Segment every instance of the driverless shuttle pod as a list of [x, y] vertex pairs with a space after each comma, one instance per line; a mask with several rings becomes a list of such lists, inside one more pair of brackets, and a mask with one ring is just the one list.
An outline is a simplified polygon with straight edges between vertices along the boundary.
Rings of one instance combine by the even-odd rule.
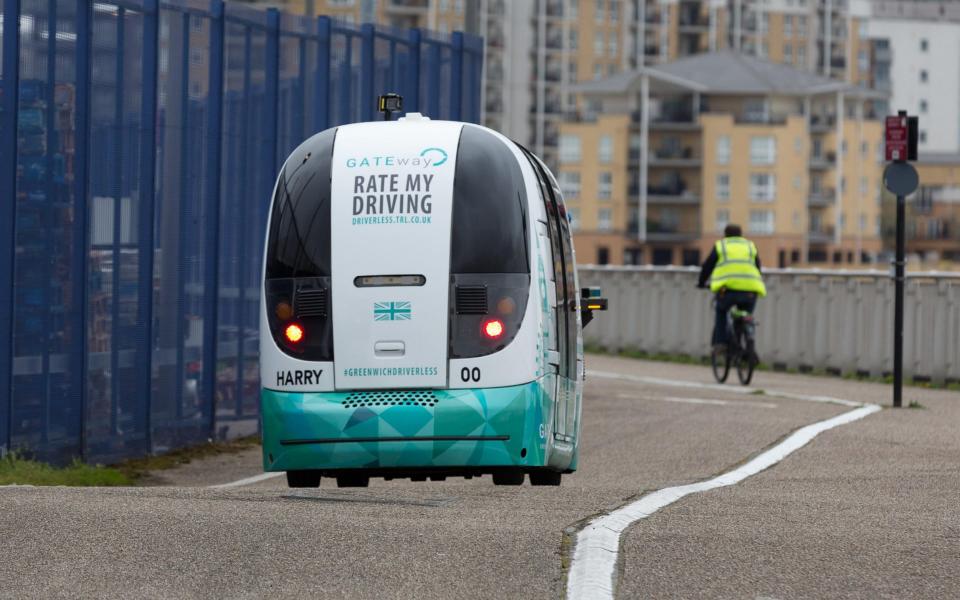
[[290, 487], [317, 487], [322, 476], [336, 477], [339, 486], [365, 486], [371, 477], [425, 479], [492, 474], [496, 484], [520, 485], [527, 473], [533, 485], [554, 485], [577, 467], [583, 373], [582, 326], [605, 301], [579, 289], [567, 214], [555, 179], [536, 157], [496, 132], [471, 124], [435, 121], [413, 114], [398, 121], [353, 124], [317, 133], [294, 151], [282, 168], [273, 198], [265, 250], [260, 335], [264, 469], [286, 472]]

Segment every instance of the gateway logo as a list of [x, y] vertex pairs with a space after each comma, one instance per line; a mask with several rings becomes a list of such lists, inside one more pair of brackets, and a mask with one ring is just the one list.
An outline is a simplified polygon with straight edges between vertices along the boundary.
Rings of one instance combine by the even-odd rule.
[[416, 156], [407, 156], [379, 155], [363, 157], [352, 157], [346, 159], [346, 167], [351, 168], [376, 167], [403, 167], [424, 168], [437, 167], [446, 163], [448, 159], [448, 154], [445, 150], [435, 147], [430, 147], [423, 150]]

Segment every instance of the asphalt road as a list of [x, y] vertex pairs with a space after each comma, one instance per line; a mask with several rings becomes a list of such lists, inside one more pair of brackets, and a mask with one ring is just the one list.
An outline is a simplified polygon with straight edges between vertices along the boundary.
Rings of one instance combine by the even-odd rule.
[[[494, 487], [489, 478], [419, 483], [374, 480], [368, 489], [338, 490], [327, 480], [319, 490], [288, 490], [282, 477], [239, 488], [208, 488], [260, 473], [258, 451], [207, 460], [157, 475], [163, 486], [116, 489], [0, 487], [0, 598], [100, 597], [549, 598], [563, 597], [572, 532], [586, 520], [658, 488], [701, 480], [725, 471], [771, 446], [795, 429], [850, 410], [841, 406], [775, 397], [609, 378], [589, 373], [610, 372], [708, 383], [710, 375], [704, 368], [589, 357], [580, 470], [556, 488]], [[910, 389], [906, 398], [920, 400], [925, 409], [885, 411], [825, 433], [778, 465], [735, 486], [688, 497], [629, 528], [622, 541], [617, 588], [619, 597], [857, 597], [960, 597], [960, 394]], [[753, 388], [887, 403], [886, 387], [837, 380], [760, 373]]]

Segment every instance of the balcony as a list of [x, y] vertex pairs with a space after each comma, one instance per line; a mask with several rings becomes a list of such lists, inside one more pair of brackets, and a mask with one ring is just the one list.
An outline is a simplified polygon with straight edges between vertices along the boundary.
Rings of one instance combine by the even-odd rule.
[[815, 208], [820, 208], [833, 205], [835, 198], [835, 193], [833, 189], [823, 189], [811, 191], [808, 200], [808, 206]]
[[679, 28], [681, 31], [686, 30], [692, 30], [698, 33], [709, 28], [709, 16], [696, 13], [681, 13], [679, 20]]
[[832, 168], [835, 164], [836, 160], [836, 156], [835, 152], [826, 152], [828, 153], [814, 154], [810, 156], [810, 169], [825, 169]]
[[827, 132], [835, 126], [835, 117], [831, 115], [820, 115], [814, 114], [810, 116], [810, 128], [813, 133], [820, 133]]
[[834, 241], [834, 226], [825, 226], [823, 227], [811, 229], [808, 234], [808, 239], [811, 244], [828, 244]]
[[686, 242], [695, 240], [700, 237], [700, 231], [683, 228], [679, 223], [653, 220], [647, 220], [647, 240], [650, 242]]
[[699, 167], [701, 163], [701, 158], [695, 155], [693, 148], [687, 147], [685, 148], [662, 148], [654, 150], [648, 160], [649, 166], [672, 167]]
[[[647, 204], [670, 205], [699, 205], [701, 201], [700, 195], [687, 188], [687, 184], [682, 179], [678, 179], [672, 182], [658, 184], [648, 184], [647, 189]], [[637, 201], [639, 194], [639, 186], [636, 182], [629, 186], [628, 191], [629, 196], [632, 200]]]

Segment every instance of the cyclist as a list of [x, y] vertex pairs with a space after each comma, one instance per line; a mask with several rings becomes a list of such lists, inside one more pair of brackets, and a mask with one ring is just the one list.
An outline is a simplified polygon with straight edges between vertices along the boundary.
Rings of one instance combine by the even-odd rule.
[[718, 241], [702, 266], [697, 288], [705, 288], [708, 278], [710, 290], [716, 294], [715, 324], [712, 339], [715, 351], [724, 351], [728, 343], [727, 337], [726, 316], [733, 305], [752, 314], [758, 297], [766, 296], [766, 289], [762, 278], [760, 261], [755, 244], [742, 236], [742, 231], [739, 225], [730, 224], [725, 227], [724, 238]]

